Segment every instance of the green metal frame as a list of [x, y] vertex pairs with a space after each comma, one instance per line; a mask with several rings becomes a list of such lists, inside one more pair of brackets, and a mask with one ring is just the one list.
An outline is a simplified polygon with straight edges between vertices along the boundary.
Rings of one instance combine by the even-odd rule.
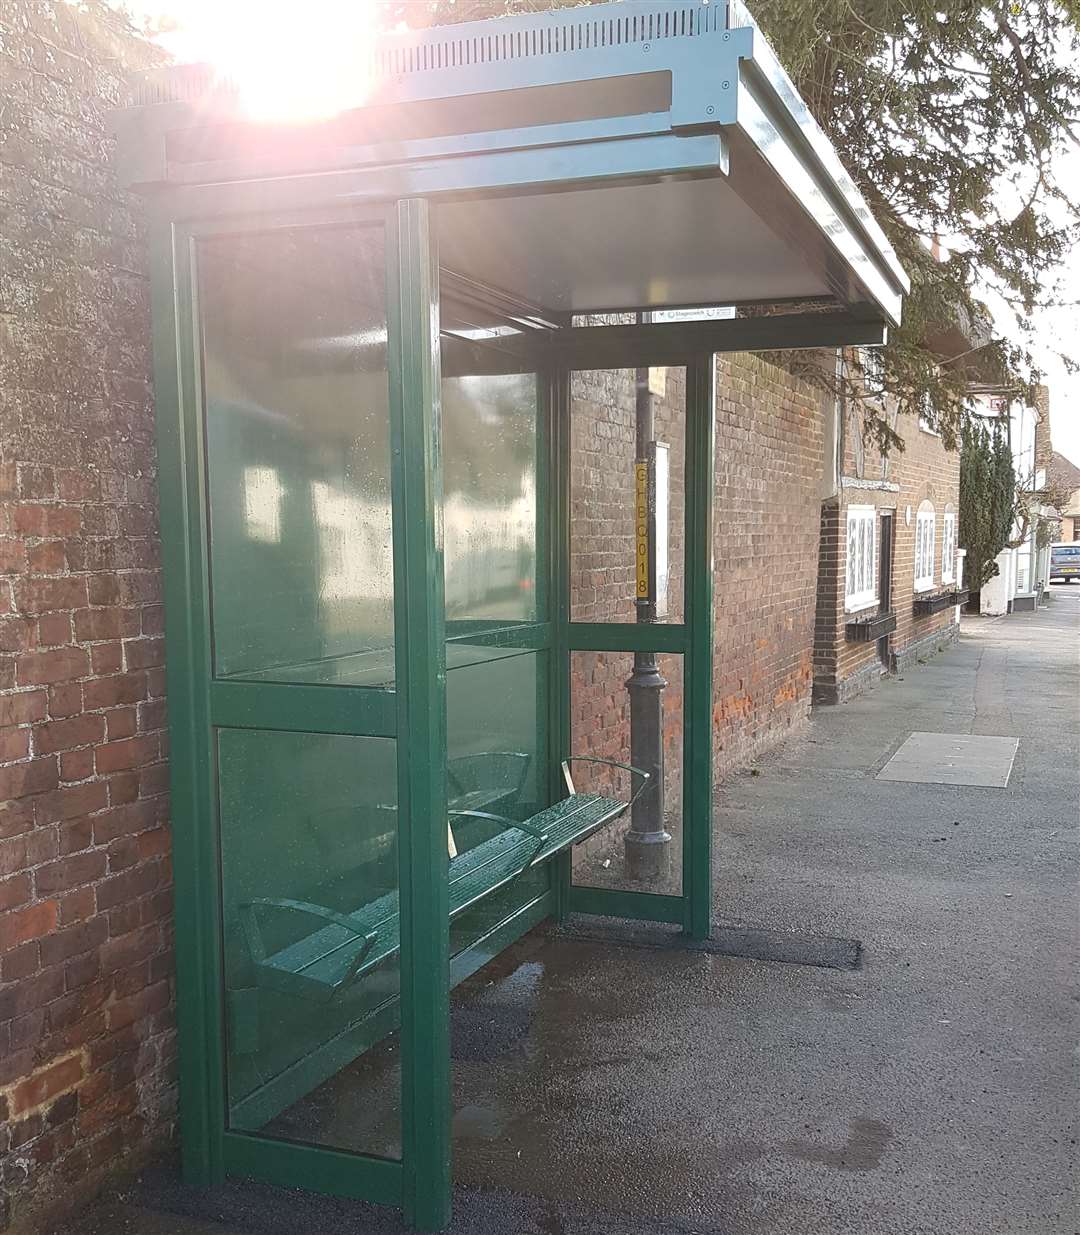
[[[679, 653], [684, 660], [683, 765], [683, 879], [681, 896], [573, 885], [570, 854], [562, 855], [555, 875], [559, 919], [573, 912], [677, 924], [693, 939], [708, 938], [711, 923], [712, 767], [712, 580], [713, 564], [712, 527], [715, 421], [715, 359], [711, 353], [698, 354], [688, 361], [686, 385], [684, 623], [658, 624], [570, 622], [570, 371], [558, 370], [553, 395], [553, 455], [554, 499], [550, 514], [553, 542], [559, 548], [552, 569], [559, 696], [552, 732], [558, 732], [564, 758], [570, 753], [570, 653], [580, 651]], [[576, 328], [572, 334], [585, 337], [594, 328]]]
[[393, 238], [389, 306], [393, 523], [395, 567], [395, 642], [397, 667], [401, 964], [403, 1201], [406, 1219], [422, 1230], [439, 1230], [450, 1221], [449, 915], [446, 832], [446, 687], [441, 505], [442, 501], [439, 410], [438, 260], [427, 201], [407, 200], [399, 202], [390, 233]]
[[[207, 1186], [232, 1173], [402, 1206], [412, 1225], [435, 1231], [448, 1223], [451, 1186], [449, 988], [550, 913], [592, 912], [678, 924], [697, 938], [708, 933], [711, 772], [711, 556], [712, 412], [711, 359], [703, 358], [688, 369], [687, 439], [686, 624], [651, 626], [569, 622], [569, 373], [564, 367], [540, 373], [538, 444], [538, 621], [500, 625], [464, 622], [447, 631], [443, 612], [440, 507], [438, 272], [430, 206], [420, 199], [394, 205], [240, 217], [189, 224], [158, 215], [153, 224], [152, 290], [171, 724], [177, 901], [182, 1140], [186, 1178]], [[396, 663], [396, 689], [241, 681], [213, 676], [202, 390], [195, 325], [198, 311], [193, 249], [200, 235], [302, 225], [332, 226], [381, 222], [387, 239]], [[395, 1161], [275, 1140], [227, 1127], [221, 908], [214, 733], [224, 727], [396, 737], [399, 757], [399, 867], [402, 928], [400, 1014], [385, 1022], [386, 1033], [400, 1024], [402, 1043], [402, 1160]], [[682, 897], [572, 887], [569, 854], [552, 861], [550, 887], [450, 961], [445, 830], [445, 645], [450, 640], [545, 653], [548, 687], [540, 702], [551, 743], [549, 801], [561, 795], [557, 764], [569, 751], [569, 661], [571, 650], [656, 650], [686, 658], [684, 817], [687, 823]], [[344, 1039], [320, 1061], [301, 1061], [297, 1085], [352, 1049]]]
[[[214, 734], [218, 728], [254, 728], [396, 737], [402, 730], [401, 695], [378, 689], [325, 687], [222, 680], [213, 678], [208, 543], [206, 463], [199, 350], [196, 345], [197, 287], [194, 276], [194, 246], [199, 235], [250, 229], [247, 219], [195, 224], [177, 223], [159, 213], [153, 220], [151, 286], [153, 302], [156, 405], [166, 609], [171, 738], [171, 780], [174, 817], [183, 825], [174, 829], [180, 1040], [181, 1132], [185, 1177], [205, 1187], [231, 1173], [395, 1204], [407, 1204], [403, 1163], [261, 1138], [227, 1129], [224, 1047], [224, 993]], [[383, 222], [390, 255], [396, 251], [396, 219], [384, 209], [259, 218], [258, 228]], [[445, 1201], [426, 1221], [434, 1230], [444, 1221]], [[427, 1109], [422, 1098], [412, 1126], [426, 1127]], [[421, 1196], [414, 1205], [418, 1223], [432, 1206]], [[427, 1044], [430, 1018], [420, 1008], [418, 1021]], [[425, 906], [431, 903], [427, 888], [413, 900]], [[391, 477], [398, 492], [404, 488], [403, 476]], [[426, 583], [420, 592], [431, 601], [432, 591]], [[410, 1003], [403, 989], [402, 1009]], [[395, 322], [390, 337], [401, 334]]]
[[712, 874], [712, 803], [713, 559], [713, 506], [716, 398], [715, 389], [715, 358], [704, 354], [687, 367], [686, 392], [686, 502], [685, 605], [690, 637], [684, 680], [684, 817], [691, 822], [683, 851], [684, 930], [694, 939], [708, 938], [711, 925]]
[[221, 990], [220, 915], [216, 869], [209, 712], [209, 599], [206, 585], [205, 526], [199, 483], [203, 462], [190, 405], [193, 393], [191, 289], [187, 245], [168, 218], [159, 216], [151, 221], [151, 287], [162, 552], [167, 630], [167, 687], [170, 704], [171, 807], [174, 819], [183, 823], [173, 831], [173, 860], [178, 893], [175, 908], [179, 1038], [180, 1127], [186, 1177], [205, 1186], [221, 1181], [224, 1096]]

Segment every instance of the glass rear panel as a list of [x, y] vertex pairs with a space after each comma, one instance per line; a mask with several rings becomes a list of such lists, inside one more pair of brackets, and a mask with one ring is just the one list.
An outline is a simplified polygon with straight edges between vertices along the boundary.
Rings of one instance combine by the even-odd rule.
[[536, 561], [537, 541], [537, 377], [531, 373], [449, 377], [442, 384], [444, 491], [444, 547], [447, 632], [450, 637], [481, 624], [492, 626], [537, 619]]
[[198, 241], [197, 264], [209, 498], [214, 665], [216, 674], [282, 682], [379, 684], [393, 679], [393, 590], [386, 321], [385, 241], [382, 227], [371, 225], [212, 236]]
[[[517, 339], [521, 331], [486, 304], [465, 303], [451, 291], [442, 308], [442, 326], [451, 349], [442, 386], [442, 447], [444, 478], [444, 555], [447, 643], [448, 796], [451, 906], [455, 906], [456, 878], [505, 842], [514, 822], [528, 819], [549, 802], [548, 653], [516, 645], [514, 627], [541, 621], [546, 609], [537, 496], [541, 488], [540, 431], [542, 386], [536, 373], [472, 372], [469, 368], [502, 368], [502, 347]], [[522, 870], [512, 882], [451, 917], [451, 954], [462, 953], [548, 890], [550, 876], [546, 865]], [[467, 341], [472, 351], [453, 351], [454, 342]]]
[[229, 1128], [392, 1158], [400, 1157], [400, 1056], [397, 1044], [399, 974], [396, 743], [391, 739], [263, 730], [220, 729], [217, 742], [220, 845], [226, 1001]]
[[[650, 773], [652, 780], [628, 812], [574, 849], [573, 880], [576, 885], [676, 895], [682, 891], [683, 798], [683, 657], [673, 654], [573, 652], [570, 659], [571, 754], [632, 765]], [[622, 769], [585, 761], [570, 764], [576, 789], [628, 801], [640, 782]]]
[[648, 407], [639, 407], [635, 370], [576, 371], [571, 378], [570, 453], [570, 617], [575, 622], [634, 622], [647, 610], [649, 619], [678, 624], [683, 618], [685, 368], [648, 369]]

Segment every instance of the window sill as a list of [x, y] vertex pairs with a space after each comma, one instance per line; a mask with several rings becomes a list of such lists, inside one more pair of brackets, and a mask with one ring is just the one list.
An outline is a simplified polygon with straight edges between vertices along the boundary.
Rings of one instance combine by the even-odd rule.
[[876, 596], [864, 597], [846, 598], [845, 603], [845, 613], [855, 615], [877, 607], [880, 602]]
[[845, 475], [841, 477], [841, 487], [846, 490], [875, 491], [895, 494], [899, 492], [899, 485], [895, 482], [884, 479], [853, 477]]

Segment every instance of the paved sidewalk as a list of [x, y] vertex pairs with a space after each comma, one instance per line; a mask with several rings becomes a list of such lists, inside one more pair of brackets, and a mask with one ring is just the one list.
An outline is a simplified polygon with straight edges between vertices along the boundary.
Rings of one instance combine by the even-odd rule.
[[[1074, 1185], [1077, 1178], [1078, 874], [1080, 806], [1080, 589], [1058, 588], [1052, 605], [1038, 613], [969, 622], [958, 648], [849, 704], [817, 712], [809, 733], [722, 786], [717, 815], [717, 921], [807, 937], [841, 936], [862, 941], [862, 967], [846, 970], [598, 943], [536, 932], [460, 989], [455, 998], [457, 1235], [1077, 1235], [1080, 1219]], [[234, 1184], [203, 1200], [184, 1191], [166, 1168], [64, 1228], [66, 1235], [320, 1235], [401, 1230], [393, 1215], [360, 1206]], [[1021, 739], [1005, 789], [883, 781], [875, 776], [913, 731]]]

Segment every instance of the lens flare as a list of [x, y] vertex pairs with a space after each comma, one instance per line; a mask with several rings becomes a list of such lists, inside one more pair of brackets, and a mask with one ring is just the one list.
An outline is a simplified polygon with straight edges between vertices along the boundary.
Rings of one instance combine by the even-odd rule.
[[236, 86], [242, 111], [254, 121], [299, 124], [324, 119], [364, 104], [372, 82], [371, 53], [378, 30], [377, 0], [226, 0], [177, 0], [171, 7], [177, 27], [157, 40], [180, 62], [208, 62], [221, 76]]

